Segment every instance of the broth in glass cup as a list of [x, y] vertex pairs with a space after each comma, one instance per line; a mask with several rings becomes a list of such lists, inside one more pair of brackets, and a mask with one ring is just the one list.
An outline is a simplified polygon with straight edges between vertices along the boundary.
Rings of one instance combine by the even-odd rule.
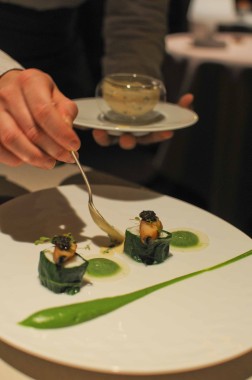
[[161, 102], [166, 102], [166, 92], [164, 84], [159, 80], [145, 75], [126, 73], [119, 73], [106, 76], [98, 85], [96, 89], [96, 96], [101, 113], [100, 118], [116, 123], [135, 125], [143, 125], [158, 121], [164, 117], [154, 108]]

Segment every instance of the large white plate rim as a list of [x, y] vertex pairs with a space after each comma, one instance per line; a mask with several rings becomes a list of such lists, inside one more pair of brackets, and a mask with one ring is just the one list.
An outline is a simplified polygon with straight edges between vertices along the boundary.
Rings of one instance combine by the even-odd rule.
[[[115, 367], [109, 369], [104, 367], [96, 368], [89, 366], [85, 364], [84, 366], [77, 362], [68, 362], [65, 360], [61, 363], [67, 364], [71, 366], [80, 367], [87, 370], [92, 370], [104, 372], [108, 372], [131, 373], [144, 373], [148, 374], [155, 373], [170, 373], [178, 371], [179, 372], [184, 371], [189, 369], [198, 368], [210, 365], [219, 363], [226, 360], [229, 360], [238, 356], [251, 350], [251, 345], [248, 345], [248, 347], [239, 347], [238, 352], [230, 353], [222, 358], [208, 361], [204, 363], [195, 363], [192, 365], [188, 365], [188, 363], [184, 366], [176, 367], [176, 365], [172, 367], [166, 369], [155, 369], [151, 371], [149, 368], [146, 372], [142, 369], [136, 368], [129, 371], [126, 369], [115, 368]], [[243, 251], [251, 247], [251, 240], [239, 231], [222, 221], [217, 218], [210, 215], [206, 215], [215, 221], [213, 222], [225, 226], [224, 230], [227, 229], [228, 233], [233, 232], [236, 236], [233, 242], [235, 245], [235, 241], [238, 235], [241, 240], [242, 240], [242, 244], [236, 242], [237, 246]], [[74, 198], [83, 197], [83, 192], [77, 188], [72, 186], [61, 187], [60, 190], [67, 198], [70, 198], [72, 202], [74, 194]], [[198, 211], [201, 215], [206, 213], [196, 208], [179, 201], [163, 197], [160, 198], [154, 199], [151, 201], [153, 204], [158, 203], [162, 200], [161, 205], [165, 200], [169, 200], [170, 205], [174, 204], [183, 208], [187, 207], [192, 208], [194, 213]], [[42, 354], [38, 349], [34, 351], [39, 356], [53, 361], [60, 362], [59, 357], [49, 357], [42, 352]], [[17, 347], [21, 345], [15, 343], [15, 339], [11, 339], [3, 334], [1, 334], [3, 340], [12, 344]], [[97, 197], [96, 202], [102, 206], [106, 209], [105, 204], [108, 203], [108, 207], [111, 202], [107, 200], [104, 204], [104, 199]], [[119, 189], [121, 194], [126, 191], [129, 197], [131, 190]], [[29, 350], [29, 347], [24, 345], [22, 349], [28, 352], [35, 353], [33, 352]], [[33, 334], [40, 336], [42, 332], [38, 332], [34, 331]], [[136, 207], [139, 203], [147, 203], [137, 200]], [[58, 334], [53, 332], [48, 335], [53, 336]], [[103, 324], [107, 322], [107, 315], [104, 319]], [[210, 223], [208, 226], [210, 229], [214, 227]], [[124, 315], [126, 309], [124, 309], [123, 314], [119, 311], [120, 315]], [[244, 266], [241, 262], [241, 267], [244, 271]], [[145, 307], [145, 300], [142, 304], [142, 307]], [[151, 299], [155, 304], [155, 297]], [[24, 199], [30, 196], [24, 196], [23, 200]], [[106, 186], [104, 186], [105, 192], [106, 194]], [[118, 191], [118, 189], [114, 188], [114, 191]], [[135, 304], [136, 308], [140, 307], [136, 304]], [[185, 287], [181, 283], [182, 288]], [[73, 329], [78, 329], [78, 326]], [[174, 211], [169, 214], [172, 215]], [[237, 254], [241, 253], [240, 250]], [[238, 249], [235, 246], [234, 249]], [[19, 329], [21, 327], [16, 327]], [[81, 194], [78, 193], [81, 191]], [[142, 301], [138, 301], [139, 303]], [[132, 191], [135, 192], [136, 190]], [[43, 334], [46, 335], [47, 333]]]

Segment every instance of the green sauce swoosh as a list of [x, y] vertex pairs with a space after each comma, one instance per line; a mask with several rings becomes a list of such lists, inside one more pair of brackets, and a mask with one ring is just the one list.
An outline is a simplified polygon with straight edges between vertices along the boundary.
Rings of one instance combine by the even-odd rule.
[[108, 313], [162, 288], [198, 275], [203, 274], [201, 273], [212, 271], [233, 263], [252, 255], [252, 249], [238, 256], [213, 266], [174, 278], [170, 280], [154, 285], [126, 294], [116, 296], [97, 299], [89, 301], [51, 308], [41, 310], [31, 315], [27, 318], [19, 322], [20, 325], [40, 329], [52, 329], [73, 326], [93, 319]]

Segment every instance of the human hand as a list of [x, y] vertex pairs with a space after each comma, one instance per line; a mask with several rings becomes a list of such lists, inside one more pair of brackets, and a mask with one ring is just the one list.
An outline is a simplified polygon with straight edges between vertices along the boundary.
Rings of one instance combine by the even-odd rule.
[[[118, 137], [118, 143], [121, 148], [126, 150], [130, 150], [134, 148], [138, 144], [143, 145], [147, 145], [160, 142], [172, 138], [174, 132], [170, 131], [162, 131], [160, 132], [155, 132], [139, 137], [133, 135], [128, 133], [123, 134]], [[106, 131], [102, 130], [93, 130], [93, 136], [95, 141], [100, 145], [105, 147], [114, 144], [115, 138], [109, 135]], [[193, 95], [189, 93], [184, 95], [179, 99], [178, 103], [181, 107], [188, 108], [192, 105], [193, 99]]]
[[78, 150], [80, 146], [80, 142], [76, 134], [72, 128], [72, 124], [77, 114], [77, 107], [74, 102], [64, 96], [59, 90], [50, 76], [36, 69], [28, 69], [26, 70], [13, 70], [6, 73], [0, 78], [0, 162], [4, 163], [11, 166], [17, 166], [25, 163], [42, 168], [48, 169], [54, 167], [56, 160], [67, 162], [74, 162], [69, 150]]

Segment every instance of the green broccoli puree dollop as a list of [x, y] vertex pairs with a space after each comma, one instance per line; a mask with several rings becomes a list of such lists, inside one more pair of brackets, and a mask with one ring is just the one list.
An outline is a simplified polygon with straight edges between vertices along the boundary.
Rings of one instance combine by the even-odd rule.
[[119, 265], [114, 261], [104, 258], [94, 258], [89, 260], [89, 264], [88, 266], [87, 273], [92, 276], [98, 277], [102, 277], [111, 276], [117, 274], [120, 270], [121, 269]]
[[181, 230], [179, 231], [172, 232], [172, 234], [171, 245], [177, 247], [191, 247], [195, 246], [199, 243], [199, 239], [197, 235], [195, 233], [188, 231]]

